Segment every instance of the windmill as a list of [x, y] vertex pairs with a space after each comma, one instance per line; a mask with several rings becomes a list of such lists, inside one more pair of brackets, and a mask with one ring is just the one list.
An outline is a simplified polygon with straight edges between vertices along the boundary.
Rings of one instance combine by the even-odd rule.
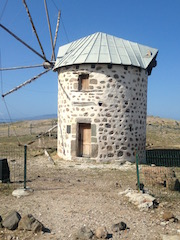
[[[53, 69], [56, 59], [55, 54], [55, 50], [57, 39], [59, 28], [61, 13], [59, 9], [58, 12], [56, 27], [55, 30], [54, 39], [53, 37], [50, 20], [48, 8], [46, 0], [44, 0], [44, 5], [47, 21], [49, 31], [51, 46], [52, 51], [51, 56], [50, 58], [47, 57], [44, 50], [42, 45], [37, 31], [32, 17], [28, 6], [26, 2], [26, 0], [22, 0], [22, 2], [24, 6], [27, 13], [33, 32], [34, 33], [39, 46], [41, 52], [39, 52], [29, 45], [28, 43], [18, 36], [16, 34], [1, 23], [0, 24], [0, 28], [3, 30], [23, 45], [32, 52], [43, 60], [42, 64], [34, 65], [22, 66], [6, 68], [0, 68], [0, 71], [6, 71], [33, 68], [41, 67], [45, 68], [39, 73], [35, 76], [29, 79], [5, 93], [2, 94], [3, 99], [8, 95], [14, 92], [36, 80]], [[25, 145], [24, 146], [24, 189], [26, 189], [26, 153], [27, 145], [30, 145], [42, 136], [43, 136], [43, 133], [42, 133], [37, 136], [35, 140], [29, 142]], [[19, 146], [23, 146], [18, 137], [15, 130], [14, 130], [18, 143]], [[53, 128], [54, 130], [54, 126], [46, 132], [44, 134], [45, 134], [49, 133]], [[49, 156], [47, 151], [45, 150], [47, 155]], [[5, 6], [8, 3], [6, 2]]]
[[43, 67], [45, 69], [37, 75], [27, 80], [26, 81], [7, 92], [2, 94], [3, 98], [8, 95], [34, 81], [53, 69], [55, 61], [56, 61], [55, 54], [55, 50], [57, 39], [59, 27], [61, 13], [59, 9], [58, 11], [58, 15], [57, 19], [56, 28], [53, 40], [51, 26], [49, 15], [48, 8], [46, 0], [44, 0], [44, 6], [49, 30], [51, 45], [52, 51], [51, 58], [49, 59], [47, 58], [42, 45], [35, 26], [27, 4], [25, 0], [22, 0], [23, 3], [25, 8], [30, 22], [34, 33], [35, 35], [41, 51], [41, 53], [40, 53], [24, 41], [10, 30], [0, 23], [0, 27], [18, 41], [31, 51], [42, 59], [43, 59], [43, 63], [38, 65], [21, 66], [17, 67], [5, 68], [0, 68], [0, 71], [15, 70], [22, 69], [39, 67]]

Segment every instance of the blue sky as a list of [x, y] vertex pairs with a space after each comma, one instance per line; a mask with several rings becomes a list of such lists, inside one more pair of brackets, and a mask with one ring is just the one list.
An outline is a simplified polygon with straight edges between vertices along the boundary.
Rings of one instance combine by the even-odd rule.
[[[143, 0], [125, 0], [127, 1], [116, 0], [47, 0], [53, 35], [55, 31], [56, 21], [58, 12], [57, 9], [61, 9], [62, 17], [59, 34], [57, 42], [56, 55], [59, 46], [97, 32], [104, 32], [128, 40], [159, 49], [157, 60], [158, 64], [152, 73], [148, 80], [148, 115], [151, 115], [180, 120], [180, 79], [179, 75], [180, 59], [180, 16], [179, 12], [180, 8], [180, 0], [153, 0], [149, 1]], [[36, 81], [5, 97], [5, 102], [12, 118], [22, 118], [39, 115], [57, 113], [57, 73], [50, 72]], [[38, 51], [41, 52], [32, 29], [23, 4], [21, 0], [0, 0], [0, 22]], [[44, 61], [25, 47], [2, 29], [0, 29], [0, 67], [6, 67], [37, 64], [41, 64]], [[47, 56], [50, 60], [51, 54], [51, 47], [45, 12], [43, 4], [44, 0], [26, 0], [35, 24], [38, 33]], [[0, 89], [2, 94], [41, 72], [44, 68], [37, 68], [35, 69], [0, 72]], [[1, 98], [0, 101], [0, 120], [9, 118], [4, 102]]]

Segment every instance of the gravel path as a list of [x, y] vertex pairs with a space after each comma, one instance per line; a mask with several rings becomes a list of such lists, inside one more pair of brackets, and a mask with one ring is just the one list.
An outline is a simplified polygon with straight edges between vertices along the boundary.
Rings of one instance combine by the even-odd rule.
[[[119, 196], [118, 193], [130, 187], [135, 189], [136, 177], [134, 165], [126, 165], [122, 166], [106, 164], [98, 164], [61, 161], [55, 160], [55, 166], [44, 157], [32, 159], [28, 161], [28, 180], [30, 180], [27, 185], [35, 191], [27, 197], [16, 198], [9, 194], [4, 194], [0, 191], [0, 215], [4, 216], [8, 212], [12, 210], [18, 211], [22, 216], [30, 213], [36, 218], [43, 223], [46, 228], [50, 230], [50, 233], [42, 233], [35, 235], [30, 232], [19, 232], [18, 230], [11, 232], [0, 228], [0, 239], [7, 239], [7, 236], [18, 236], [18, 240], [24, 239], [31, 240], [35, 239], [42, 240], [51, 239], [56, 240], [60, 239], [64, 240], [73, 239], [73, 234], [84, 225], [89, 227], [93, 230], [100, 226], [106, 226], [112, 240], [122, 239], [151, 240], [162, 239], [160, 234], [177, 234], [177, 231], [180, 227], [180, 223], [170, 223], [162, 227], [162, 220], [161, 216], [164, 210], [171, 210], [180, 220], [180, 199], [177, 199], [177, 204], [167, 203], [163, 204], [156, 209], [145, 212], [139, 211], [136, 206], [132, 205], [125, 196]], [[112, 225], [121, 221], [125, 222], [129, 229], [114, 234], [111, 229]]]

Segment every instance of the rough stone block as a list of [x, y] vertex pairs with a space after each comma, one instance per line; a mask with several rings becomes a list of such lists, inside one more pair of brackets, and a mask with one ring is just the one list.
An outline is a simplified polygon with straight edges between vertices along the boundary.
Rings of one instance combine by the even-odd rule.
[[97, 84], [97, 79], [90, 79], [90, 83], [93, 84]]
[[92, 144], [93, 143], [97, 143], [97, 138], [93, 137], [91, 139]]
[[73, 86], [73, 90], [78, 90], [78, 83], [74, 83]]
[[91, 126], [91, 136], [96, 136], [96, 126], [97, 125], [93, 124]]
[[94, 234], [93, 233], [91, 229], [85, 226], [81, 228], [77, 231], [77, 232], [73, 234], [72, 239], [75, 240], [87, 240], [92, 239]]
[[71, 143], [71, 153], [72, 157], [75, 157], [76, 155], [76, 140], [72, 140]]
[[72, 78], [68, 81], [70, 82], [74, 82], [78, 80], [75, 78]]
[[91, 156], [92, 158], [96, 158], [98, 154], [98, 144], [92, 144], [91, 147], [92, 151], [91, 149]]
[[162, 216], [163, 220], [168, 221], [173, 218], [175, 217], [173, 213], [168, 211], [165, 211]]
[[112, 229], [113, 232], [117, 232], [127, 229], [127, 227], [126, 223], [122, 222], [120, 222], [116, 224], [113, 224], [111, 229]]
[[15, 211], [13, 211], [9, 213], [3, 221], [2, 223], [4, 227], [10, 230], [15, 230], [18, 226], [19, 220], [20, 222], [21, 217], [19, 213]]
[[33, 215], [29, 214], [21, 218], [20, 222], [19, 223], [18, 229], [23, 230], [29, 231], [33, 231], [34, 233], [41, 232], [43, 229], [43, 224], [33, 217]]
[[108, 235], [108, 233], [106, 227], [98, 227], [95, 232], [96, 237], [99, 239], [106, 239]]
[[112, 151], [112, 146], [107, 146], [107, 150], [109, 151]]

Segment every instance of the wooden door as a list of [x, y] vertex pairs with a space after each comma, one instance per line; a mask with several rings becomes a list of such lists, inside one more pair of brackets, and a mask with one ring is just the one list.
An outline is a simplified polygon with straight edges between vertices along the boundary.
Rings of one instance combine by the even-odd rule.
[[79, 124], [79, 149], [78, 147], [79, 151], [79, 156], [86, 157], [90, 157], [91, 153], [91, 124], [81, 123], [83, 124]]

